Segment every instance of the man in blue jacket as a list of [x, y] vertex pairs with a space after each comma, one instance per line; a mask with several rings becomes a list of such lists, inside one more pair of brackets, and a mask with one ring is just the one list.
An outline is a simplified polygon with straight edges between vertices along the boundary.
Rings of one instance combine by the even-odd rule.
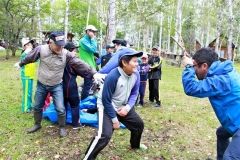
[[[233, 63], [229, 60], [222, 62], [218, 60], [218, 55], [214, 51], [209, 48], [202, 48], [196, 52], [192, 59], [187, 57], [183, 57], [183, 63], [185, 67], [182, 76], [182, 81], [185, 93], [190, 96], [199, 97], [199, 98], [208, 97], [210, 102], [221, 125], [216, 131], [217, 139], [217, 160], [233, 160], [240, 159], [240, 76], [237, 72], [233, 66]], [[195, 78], [196, 75], [198, 79]]]
[[130, 137], [131, 148], [136, 149], [140, 148], [140, 141], [144, 126], [143, 121], [135, 111], [134, 106], [137, 98], [140, 81], [139, 72], [138, 74], [137, 67], [138, 66], [137, 57], [142, 56], [143, 52], [136, 52], [135, 50], [128, 48], [122, 48], [121, 51], [121, 55], [118, 61], [120, 66], [110, 71], [110, 72], [105, 79], [104, 83], [100, 90], [97, 102], [99, 117], [99, 125], [98, 132], [97, 136], [93, 138], [87, 150], [84, 160], [91, 160], [96, 158], [98, 154], [109, 142], [113, 133], [114, 129], [118, 129], [120, 126], [121, 121], [131, 132], [131, 139]]

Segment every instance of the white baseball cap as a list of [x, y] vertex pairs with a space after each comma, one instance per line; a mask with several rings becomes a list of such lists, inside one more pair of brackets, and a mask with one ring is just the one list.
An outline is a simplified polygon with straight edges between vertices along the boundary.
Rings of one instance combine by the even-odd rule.
[[90, 30], [94, 31], [98, 31], [95, 26], [91, 25], [88, 25], [85, 30], [85, 31]]

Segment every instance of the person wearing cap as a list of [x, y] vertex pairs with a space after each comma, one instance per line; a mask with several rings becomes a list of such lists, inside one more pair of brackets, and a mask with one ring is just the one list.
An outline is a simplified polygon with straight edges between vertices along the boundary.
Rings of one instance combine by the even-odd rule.
[[[81, 60], [82, 60], [89, 65], [92, 69], [96, 70], [96, 68], [97, 68], [94, 54], [97, 52], [97, 47], [96, 34], [97, 30], [95, 26], [91, 25], [88, 25], [85, 30], [85, 34], [84, 37], [80, 39], [79, 44], [79, 56]], [[91, 79], [87, 79], [85, 78], [82, 92], [81, 99], [82, 100], [88, 97], [90, 88], [91, 88], [93, 81], [92, 83]]]
[[[36, 69], [36, 65], [35, 63], [31, 63], [22, 67], [21, 66], [20, 72], [22, 83], [22, 100], [21, 111], [24, 112], [30, 112], [32, 109], [32, 98], [33, 86], [33, 82], [35, 77]], [[20, 57], [20, 60], [23, 60], [29, 53], [33, 48], [34, 40], [24, 39], [22, 41], [22, 45], [23, 49], [22, 53]]]
[[58, 115], [59, 133], [60, 136], [63, 137], [67, 135], [65, 128], [65, 122], [66, 118], [64, 102], [63, 97], [63, 93], [62, 80], [65, 66], [68, 64], [72, 67], [77, 74], [85, 78], [100, 80], [102, 79], [101, 75], [95, 73], [97, 72], [91, 68], [86, 64], [80, 60], [73, 54], [67, 50], [63, 48], [65, 44], [64, 39], [64, 32], [52, 32], [49, 37], [48, 44], [38, 46], [27, 55], [19, 64], [20, 67], [33, 62], [40, 60], [38, 71], [38, 78], [37, 87], [35, 95], [35, 103], [33, 108], [34, 118], [35, 123], [33, 127], [27, 130], [28, 133], [32, 133], [37, 131], [41, 128], [42, 114], [42, 109], [44, 105], [44, 102], [48, 93], [50, 93], [53, 99], [53, 102], [56, 109]]
[[146, 87], [148, 76], [149, 69], [150, 67], [148, 63], [148, 56], [147, 54], [143, 54], [143, 56], [141, 58], [142, 61], [139, 66], [140, 80], [139, 95], [139, 103], [138, 107], [142, 107], [144, 104], [144, 99]]
[[115, 50], [116, 52], [123, 47], [127, 47], [127, 41], [123, 39], [116, 39], [111, 42], [115, 45]]
[[[73, 129], [79, 129], [81, 125], [80, 126], [79, 119], [79, 106], [80, 100], [79, 96], [77, 83], [76, 78], [77, 78], [77, 74], [74, 69], [71, 65], [67, 64], [64, 70], [63, 79], [63, 86], [64, 104], [67, 112], [68, 103], [70, 105], [71, 109], [72, 123]], [[63, 47], [74, 54], [76, 54], [78, 46], [76, 46], [73, 42], [69, 42]]]
[[101, 68], [105, 66], [111, 58], [114, 50], [115, 46], [111, 45], [106, 45], [106, 55], [102, 56], [101, 59]]
[[99, 153], [109, 142], [112, 136], [114, 130], [120, 128], [120, 122], [124, 124], [131, 132], [130, 142], [132, 149], [136, 149], [140, 148], [141, 136], [144, 128], [144, 124], [142, 120], [136, 112], [135, 113], [134, 105], [137, 98], [140, 80], [140, 78], [137, 69], [138, 65], [137, 58], [142, 56], [143, 52], [137, 52], [129, 48], [122, 49], [123, 54], [119, 58], [118, 62], [119, 66], [110, 72], [105, 79], [104, 83], [101, 87], [97, 101], [99, 123], [98, 124], [98, 129], [97, 136], [93, 137], [93, 139], [90, 144], [87, 150], [85, 155], [84, 160], [91, 160], [96, 158]]
[[158, 47], [153, 47], [152, 50], [152, 54], [149, 59], [148, 64], [149, 62], [150, 67], [148, 75], [149, 83], [149, 101], [153, 103], [154, 103], [154, 99], [156, 103], [154, 106], [157, 107], [159, 107], [161, 106], [161, 102], [159, 98], [159, 80], [161, 80], [161, 73], [162, 60], [159, 55], [159, 52]]

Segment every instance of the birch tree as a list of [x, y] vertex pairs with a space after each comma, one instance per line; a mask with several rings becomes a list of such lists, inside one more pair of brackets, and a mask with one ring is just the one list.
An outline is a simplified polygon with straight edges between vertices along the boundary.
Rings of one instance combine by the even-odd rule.
[[116, 10], [116, 4], [115, 0], [109, 0], [108, 18], [107, 23], [108, 21], [107, 26], [107, 30], [106, 43], [109, 44], [113, 41], [112, 40], [116, 38], [116, 28], [115, 24], [116, 22], [115, 18]]
[[64, 28], [64, 41], [67, 42], [68, 28], [68, 22], [69, 8], [69, 1], [71, 0], [66, 0], [66, 8], [65, 15], [65, 19], [64, 23], [65, 21]]
[[161, 11], [160, 18], [160, 23], [159, 36], [159, 45], [160, 51], [162, 48], [162, 38], [163, 24], [163, 19], [164, 17], [162, 12]]
[[228, 25], [228, 50], [227, 48], [228, 59], [232, 60], [233, 57], [232, 52], [232, 47], [233, 31], [233, 12], [232, 10], [233, 6], [232, 2], [233, 4], [232, 0], [227, 0], [228, 12], [229, 12], [228, 15], [229, 24]]
[[[182, 35], [181, 34], [181, 27], [182, 23], [181, 25], [182, 21], [181, 23], [182, 17], [182, 0], [178, 0], [177, 3], [176, 19], [175, 26], [175, 38], [178, 42], [179, 38], [178, 34]], [[177, 53], [177, 49], [178, 49], [177, 43], [174, 43], [174, 48], [173, 53]]]
[[40, 4], [39, 0], [36, 0], [36, 4], [37, 16], [38, 32], [39, 42], [42, 43], [42, 26], [40, 12]]

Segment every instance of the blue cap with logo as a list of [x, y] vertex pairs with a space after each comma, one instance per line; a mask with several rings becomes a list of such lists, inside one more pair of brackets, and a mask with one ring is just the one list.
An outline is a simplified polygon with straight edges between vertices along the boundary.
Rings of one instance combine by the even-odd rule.
[[120, 61], [122, 57], [127, 56], [132, 56], [141, 57], [143, 54], [144, 53], [140, 51], [140, 52], [130, 48], [124, 47], [120, 49], [120, 50], [115, 53], [116, 55], [118, 52], [119, 56], [119, 61]]
[[64, 46], [65, 45], [64, 36], [64, 32], [58, 31], [54, 31], [53, 33], [52, 31], [49, 37], [49, 39], [52, 39], [55, 43], [56, 45], [60, 46]]

